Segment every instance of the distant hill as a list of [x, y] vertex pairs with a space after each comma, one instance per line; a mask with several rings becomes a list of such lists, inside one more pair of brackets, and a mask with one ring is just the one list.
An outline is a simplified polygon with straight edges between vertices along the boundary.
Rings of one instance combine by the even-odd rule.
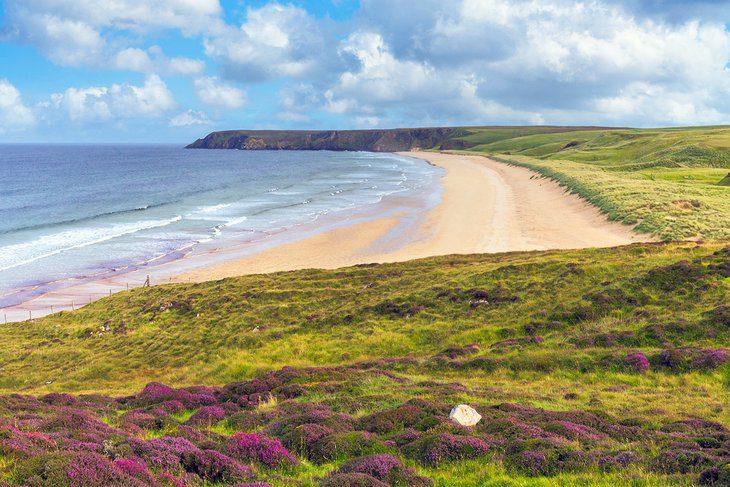
[[430, 128], [404, 128], [388, 129], [307, 131], [295, 130], [237, 130], [213, 132], [187, 146], [187, 148], [202, 149], [278, 150], [332, 150], [336, 151], [355, 150], [382, 152], [405, 151], [415, 149], [436, 149], [443, 150], [466, 149], [483, 142], [483, 137], [470, 141], [470, 137], [488, 132], [490, 141], [497, 141], [521, 136], [578, 131], [588, 131], [605, 129], [597, 127], [562, 127], [532, 126], [530, 127], [452, 127]]

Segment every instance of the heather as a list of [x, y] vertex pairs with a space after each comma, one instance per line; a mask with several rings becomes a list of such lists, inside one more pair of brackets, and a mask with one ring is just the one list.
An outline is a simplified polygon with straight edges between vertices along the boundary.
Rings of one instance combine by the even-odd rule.
[[[654, 416], [628, 411], [609, 414], [592, 402], [549, 408], [502, 401], [493, 391], [488, 395], [483, 387], [437, 381], [418, 381], [399, 373], [397, 361], [377, 364], [358, 363], [339, 367], [284, 368], [216, 389], [211, 397], [215, 404], [194, 406], [170, 415], [162, 406], [170, 398], [190, 391], [155, 383], [130, 396], [78, 396], [62, 401], [16, 394], [0, 396], [0, 474], [6, 483], [23, 485], [293, 485], [368, 485], [413, 486], [452, 485], [442, 477], [456, 471], [464, 482], [482, 483], [492, 476], [529, 483], [538, 478], [557, 483], [580, 479], [611, 478], [629, 471], [645, 479], [668, 483], [690, 484], [724, 478], [730, 458], [730, 430], [723, 423], [688, 415], [684, 420], [653, 410]], [[484, 416], [476, 426], [466, 428], [448, 420], [449, 405], [466, 400]], [[170, 416], [162, 426], [152, 423], [130, 428], [126, 418], [132, 412]], [[198, 422], [191, 428], [189, 419], [212, 409], [230, 413], [215, 422]], [[248, 398], [251, 387], [268, 394], [256, 404]], [[357, 397], [347, 394], [361, 384], [372, 384]], [[288, 387], [297, 384], [301, 395], [288, 397]], [[166, 394], [151, 397], [148, 392], [165, 388]], [[342, 400], [348, 397], [361, 398], [362, 402]], [[471, 464], [468, 475], [461, 470]]]
[[[76, 311], [5, 327], [5, 343], [0, 358], [0, 481], [13, 485], [608, 485], [724, 485], [730, 461], [730, 314], [730, 251], [727, 243], [682, 242], [633, 245], [619, 248], [441, 257], [402, 263], [250, 276], [202, 284], [168, 285], [119, 293]], [[483, 415], [477, 426], [463, 427], [448, 419], [451, 408], [466, 403]]]

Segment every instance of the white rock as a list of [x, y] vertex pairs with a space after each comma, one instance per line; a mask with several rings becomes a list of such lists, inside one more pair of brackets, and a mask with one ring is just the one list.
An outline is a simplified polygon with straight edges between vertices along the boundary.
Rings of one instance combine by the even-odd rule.
[[461, 404], [454, 407], [449, 414], [449, 419], [463, 426], [474, 426], [480, 421], [482, 417], [476, 410], [469, 406], [464, 404]]

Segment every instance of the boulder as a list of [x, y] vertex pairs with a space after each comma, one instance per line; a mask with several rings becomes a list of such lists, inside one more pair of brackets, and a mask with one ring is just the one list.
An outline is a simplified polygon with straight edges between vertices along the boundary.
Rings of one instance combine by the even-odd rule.
[[449, 414], [449, 419], [463, 426], [474, 426], [480, 421], [482, 417], [476, 410], [469, 406], [464, 404], [461, 404], [454, 407]]

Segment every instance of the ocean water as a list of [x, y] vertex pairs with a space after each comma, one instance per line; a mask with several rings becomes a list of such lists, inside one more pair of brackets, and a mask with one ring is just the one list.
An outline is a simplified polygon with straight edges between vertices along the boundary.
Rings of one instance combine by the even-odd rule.
[[158, 260], [179, 257], [199, 246], [243, 238], [253, 242], [329, 215], [330, 219], [365, 209], [392, 195], [416, 193], [433, 182], [439, 170], [421, 161], [392, 154], [356, 152], [321, 152], [190, 150], [170, 145], [0, 145], [0, 307], [11, 306], [28, 297], [28, 293], [48, 283], [121, 271]]

